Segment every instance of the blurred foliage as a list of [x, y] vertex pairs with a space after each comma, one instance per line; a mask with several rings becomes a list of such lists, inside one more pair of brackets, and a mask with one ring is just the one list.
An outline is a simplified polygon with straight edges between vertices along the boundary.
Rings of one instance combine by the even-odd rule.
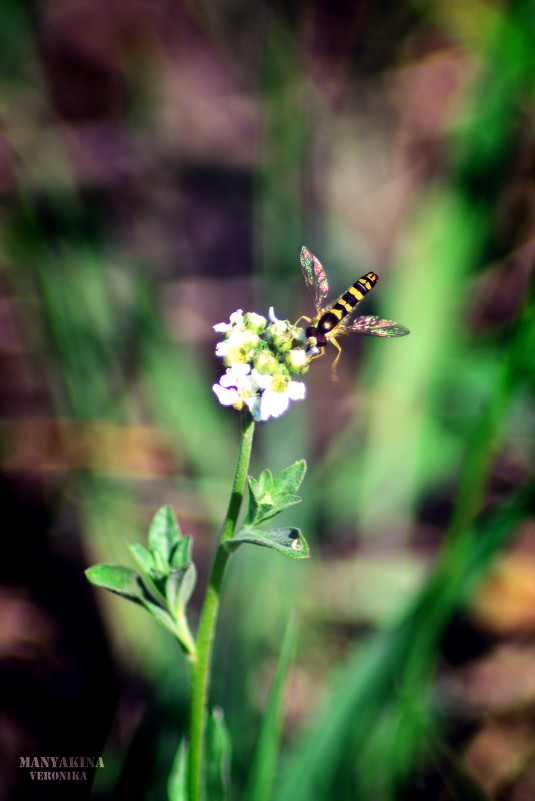
[[[490, 797], [507, 801], [534, 796], [535, 539], [533, 517], [535, 307], [533, 298], [534, 216], [535, 8], [528, 0], [501, 2], [260, 2], [46, 3], [10, 1], [0, 30], [2, 247], [0, 355], [2, 370], [0, 449], [4, 506], [18, 522], [17, 537], [7, 537], [1, 590], [2, 677], [16, 688], [2, 706], [2, 798], [29, 799], [34, 791], [17, 770], [19, 754], [102, 752], [107, 768], [96, 776], [92, 797], [162, 798], [186, 716], [187, 674], [176, 645], [137, 610], [90, 595], [82, 570], [94, 561], [125, 562], [127, 539], [142, 540], [155, 509], [169, 502], [193, 544], [202, 588], [232, 476], [238, 417], [218, 407], [210, 388], [219, 375], [211, 327], [238, 307], [295, 319], [313, 311], [298, 270], [298, 248], [304, 243], [322, 258], [334, 294], [371, 268], [382, 278], [364, 308], [409, 326], [412, 335], [402, 340], [344, 339], [339, 383], [330, 382], [330, 354], [311, 365], [307, 403], [258, 431], [252, 475], [307, 458], [304, 502], [290, 513], [311, 544], [311, 560], [297, 565], [267, 552], [241, 549], [231, 560], [216, 651], [212, 700], [223, 707], [233, 743], [233, 797], [246, 798], [251, 760], [289, 613], [301, 609], [299, 644], [289, 680], [282, 759], [274, 799], [446, 799]], [[37, 701], [44, 699], [54, 722], [44, 728]]]

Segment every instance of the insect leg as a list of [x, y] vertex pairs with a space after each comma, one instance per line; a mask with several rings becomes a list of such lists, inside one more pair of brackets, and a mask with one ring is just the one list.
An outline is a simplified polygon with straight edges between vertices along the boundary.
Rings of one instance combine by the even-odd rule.
[[342, 348], [341, 347], [335, 338], [331, 336], [329, 341], [336, 346], [338, 352], [332, 364], [331, 368], [331, 372], [332, 380], [339, 381], [336, 373], [336, 366], [338, 362], [342, 352]]
[[295, 328], [300, 321], [303, 320], [304, 320], [310, 323], [311, 321], [312, 323], [312, 319], [304, 315], [301, 315], [293, 325], [292, 327]]

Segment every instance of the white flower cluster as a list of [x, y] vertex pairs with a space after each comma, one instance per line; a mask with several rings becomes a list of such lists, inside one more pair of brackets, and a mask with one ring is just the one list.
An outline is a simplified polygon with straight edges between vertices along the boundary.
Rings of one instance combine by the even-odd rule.
[[221, 323], [214, 326], [215, 331], [223, 334], [223, 339], [216, 345], [216, 355], [222, 358], [227, 369], [213, 389], [221, 404], [239, 409], [247, 407], [256, 421], [265, 421], [272, 417], [279, 417], [287, 410], [291, 401], [302, 400], [305, 396], [305, 383], [293, 380], [292, 376], [306, 372], [312, 354], [308, 346], [304, 331], [276, 318], [273, 309], [269, 308], [269, 320], [255, 313], [238, 310], [230, 315], [229, 323]]

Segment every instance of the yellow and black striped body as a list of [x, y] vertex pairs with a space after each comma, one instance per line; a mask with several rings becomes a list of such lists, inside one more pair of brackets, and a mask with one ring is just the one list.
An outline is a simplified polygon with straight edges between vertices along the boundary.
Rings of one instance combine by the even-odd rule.
[[343, 331], [343, 325], [340, 329], [340, 324], [369, 291], [375, 286], [379, 279], [375, 273], [370, 272], [357, 281], [342, 295], [338, 299], [331, 308], [321, 313], [306, 331], [307, 337], [315, 340], [315, 345], [320, 348], [324, 348], [328, 341]]

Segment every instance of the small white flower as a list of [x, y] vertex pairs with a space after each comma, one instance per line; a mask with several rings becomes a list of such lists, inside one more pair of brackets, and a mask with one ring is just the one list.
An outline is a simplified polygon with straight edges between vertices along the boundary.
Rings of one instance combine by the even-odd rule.
[[230, 331], [227, 337], [216, 345], [216, 355], [227, 360], [227, 363], [244, 363], [248, 362], [252, 352], [258, 344], [259, 340], [259, 336], [254, 331], [237, 328]]
[[230, 315], [230, 323], [220, 323], [213, 326], [213, 330], [219, 333], [225, 333], [231, 330], [236, 327], [244, 327], [244, 321], [243, 312], [240, 308]]
[[287, 357], [287, 362], [288, 366], [296, 372], [298, 372], [304, 368], [308, 362], [310, 358], [306, 350], [299, 348], [294, 348], [288, 352]]
[[234, 406], [241, 409], [245, 403], [252, 412], [256, 408], [260, 400], [258, 395], [259, 387], [256, 377], [251, 374], [249, 365], [245, 364], [234, 364], [230, 369], [229, 367], [220, 379], [219, 384], [214, 384], [212, 388], [222, 405]]
[[285, 376], [277, 375], [265, 375], [253, 370], [252, 373], [257, 383], [263, 391], [261, 395], [259, 407], [256, 419], [264, 421], [272, 417], [278, 417], [284, 413], [289, 407], [290, 401], [295, 400], [302, 400], [305, 396], [306, 388], [304, 383], [288, 380]]
[[242, 310], [238, 309], [230, 315], [229, 319], [232, 324], [238, 326], [243, 326], [244, 322], [244, 314]]
[[252, 330], [259, 334], [263, 332], [266, 326], [267, 322], [265, 317], [254, 312], [247, 312], [245, 315], [245, 323], [247, 328]]

